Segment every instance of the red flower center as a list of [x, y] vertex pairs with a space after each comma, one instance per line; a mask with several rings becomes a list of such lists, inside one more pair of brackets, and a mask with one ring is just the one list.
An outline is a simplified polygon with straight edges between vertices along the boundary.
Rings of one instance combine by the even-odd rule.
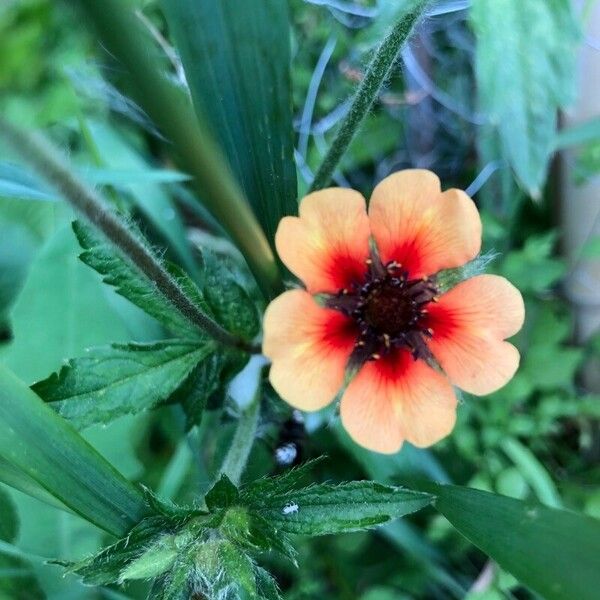
[[369, 267], [362, 285], [355, 284], [349, 289], [342, 290], [336, 295], [328, 299], [327, 306], [339, 311], [352, 318], [357, 323], [359, 334], [350, 362], [357, 366], [368, 360], [376, 360], [385, 355], [395, 348], [408, 348], [416, 359], [421, 358], [428, 361], [432, 356], [425, 340], [434, 334], [427, 326], [426, 307], [428, 303], [437, 299], [438, 291], [434, 278], [412, 279], [394, 261], [384, 266], [377, 258], [367, 260]]

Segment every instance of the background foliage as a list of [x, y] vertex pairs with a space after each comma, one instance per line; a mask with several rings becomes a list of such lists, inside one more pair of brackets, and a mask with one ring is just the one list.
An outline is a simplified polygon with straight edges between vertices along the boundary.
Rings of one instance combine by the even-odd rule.
[[[559, 255], [553, 214], [552, 151], [562, 144], [580, 144], [577, 175], [584, 182], [600, 170], [598, 126], [592, 123], [571, 140], [557, 137], [556, 112], [575, 98], [575, 52], [582, 42], [581, 19], [567, 0], [476, 0], [437, 2], [402, 55], [334, 179], [369, 194], [374, 182], [394, 170], [414, 165], [437, 171], [446, 185], [467, 189], [478, 203], [484, 221], [485, 251], [495, 255], [489, 269], [508, 277], [526, 296], [527, 324], [516, 340], [524, 360], [512, 383], [485, 399], [464, 396], [455, 433], [429, 451], [406, 447], [393, 458], [368, 453], [349, 441], [330, 410], [310, 416], [300, 425], [269, 387], [255, 389], [264, 365], [233, 350], [219, 350], [159, 302], [151, 301], [145, 283], [85, 226], [55, 194], [3, 146], [0, 167], [0, 361], [83, 434], [84, 438], [126, 478], [152, 488], [161, 501], [191, 504], [212, 488], [198, 521], [181, 519], [171, 505], [131, 538], [145, 551], [125, 558], [118, 544], [97, 562], [88, 558], [115, 539], [71, 512], [60, 511], [35, 472], [25, 479], [0, 458], [0, 500], [0, 598], [145, 598], [150, 588], [144, 577], [157, 576], [163, 599], [190, 568], [174, 560], [173, 544], [206, 535], [203, 560], [223, 566], [226, 574], [204, 573], [225, 599], [236, 580], [240, 597], [272, 597], [272, 572], [286, 600], [320, 598], [379, 600], [410, 598], [532, 598], [536, 595], [517, 581], [515, 537], [502, 534], [518, 521], [538, 562], [529, 566], [537, 592], [547, 597], [582, 598], [593, 575], [577, 568], [597, 546], [595, 518], [572, 544], [574, 587], [557, 590], [552, 574], [552, 530], [571, 532], [582, 526], [534, 507], [535, 515], [497, 496], [461, 496], [459, 488], [424, 489], [422, 479], [461, 485], [600, 518], [600, 401], [577, 378], [584, 361], [600, 348], [597, 340], [582, 348], [572, 345], [573, 317], [560, 292], [568, 268]], [[43, 127], [69, 151], [82, 179], [99, 188], [140, 230], [163, 259], [177, 266], [179, 280], [216, 321], [249, 340], [257, 334], [264, 302], [243, 260], [189, 186], [187, 175], [173, 168], [168, 145], [144, 112], [128, 96], [127, 74], [79, 24], [77, 14], [48, 0], [24, 0], [0, 6], [0, 112], [15, 122]], [[347, 98], [363, 76], [371, 51], [408, 3], [309, 1], [290, 2], [292, 70], [273, 73], [269, 95], [250, 67], [263, 53], [288, 51], [276, 29], [289, 18], [283, 7], [233, 18], [211, 1], [184, 23], [192, 2], [128, 1], [157, 41], [154, 51], [179, 89], [188, 83], [193, 102], [208, 118], [267, 233], [272, 233], [281, 212], [293, 212], [297, 183], [302, 196], [349, 105]], [[324, 485], [371, 478], [379, 488], [284, 488], [236, 488], [223, 479], [213, 488], [239, 418], [257, 438], [241, 483], [282, 472], [278, 450], [293, 442], [302, 460], [329, 455], [312, 466], [310, 477]], [[372, 531], [335, 534], [384, 522], [430, 503], [424, 495], [393, 496], [397, 505], [388, 507], [390, 488], [409, 484], [441, 496], [436, 505]], [[268, 103], [278, 127], [277, 156], [269, 156], [260, 145], [272, 124], [257, 121], [255, 100]], [[280, 508], [302, 501], [312, 509], [290, 529], [274, 534], [268, 526], [282, 521]], [[197, 49], [184, 47], [185, 40], [210, 48], [223, 39], [219, 60], [189, 66]], [[124, 482], [118, 491], [132, 507], [124, 522], [134, 522], [142, 501]], [[486, 529], [468, 517], [478, 512], [504, 514]], [[364, 493], [378, 506], [346, 514], [343, 506], [359, 503]], [[256, 533], [250, 555], [236, 534], [245, 526]], [[328, 514], [316, 501], [326, 491], [340, 500]], [[90, 587], [47, 558], [60, 559], [94, 585]], [[261, 415], [251, 413], [255, 394], [266, 397]], [[234, 64], [237, 45], [248, 48], [243, 65]], [[253, 551], [279, 546], [256, 563]], [[63, 426], [47, 411], [48, 432]], [[265, 20], [272, 25], [272, 39], [259, 35]], [[231, 511], [240, 493], [248, 512]], [[215, 543], [206, 532], [218, 529], [226, 534]], [[332, 512], [343, 515], [343, 525], [332, 526]], [[202, 33], [195, 39], [182, 30], [183, 25]], [[233, 68], [245, 76], [226, 79]], [[88, 468], [104, 473], [100, 460]], [[99, 504], [95, 522], [108, 510]], [[293, 153], [298, 173], [288, 167]]]

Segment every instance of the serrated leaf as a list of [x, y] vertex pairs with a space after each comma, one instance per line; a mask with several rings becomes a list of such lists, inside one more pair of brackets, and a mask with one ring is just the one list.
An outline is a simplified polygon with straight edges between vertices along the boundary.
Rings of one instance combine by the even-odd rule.
[[433, 498], [429, 495], [397, 487], [383, 485], [368, 481], [356, 481], [337, 485], [321, 484], [280, 494], [275, 493], [261, 497], [253, 496], [249, 507], [284, 533], [318, 536], [328, 534], [356, 531], [372, 527], [413, 512], [430, 504]]
[[282, 597], [280, 593], [277, 585], [274, 579], [269, 572], [259, 566], [255, 566], [255, 574], [256, 586], [258, 595], [261, 600], [281, 600]]
[[181, 404], [186, 415], [186, 425], [188, 429], [200, 424], [203, 412], [209, 401], [219, 390], [223, 390], [226, 385], [233, 376], [242, 369], [249, 359], [248, 355], [239, 351], [216, 347], [214, 351], [195, 367], [186, 380], [171, 398], [169, 402]]
[[87, 585], [106, 585], [118, 582], [123, 571], [134, 561], [141, 557], [148, 548], [158, 542], [168, 528], [169, 522], [162, 516], [152, 516], [144, 519], [130, 530], [127, 536], [104, 549], [96, 555], [78, 563], [57, 563], [67, 567], [68, 571], [79, 575]]
[[229, 507], [236, 503], [239, 499], [239, 493], [237, 488], [225, 474], [222, 474], [220, 478], [209, 491], [205, 497], [205, 501], [208, 508], [211, 511]]
[[255, 337], [261, 327], [257, 309], [246, 291], [236, 280], [234, 275], [214, 253], [204, 250], [202, 254], [204, 266], [202, 280], [202, 287], [205, 298], [213, 314], [218, 322], [229, 331], [238, 335], [244, 339], [251, 339]]
[[[189, 338], [199, 334], [186, 318], [165, 299], [162, 295], [158, 293], [153, 283], [139, 272], [139, 270], [126, 260], [97, 232], [87, 225], [79, 221], [75, 221], [72, 226], [81, 246], [85, 251], [79, 256], [83, 262], [102, 275], [104, 282], [115, 287], [116, 292], [121, 295], [153, 317], [173, 333], [177, 335]], [[194, 284], [186, 278], [185, 283], [188, 289], [193, 289]], [[201, 293], [197, 292], [196, 297]]]
[[549, 158], [555, 143], [557, 110], [573, 100], [575, 89], [575, 51], [580, 37], [579, 28], [570, 0], [475, 0], [470, 14], [471, 22], [477, 38], [476, 71], [480, 103], [498, 129], [507, 158], [521, 183], [534, 196], [538, 196], [546, 175]]
[[512, 574], [547, 600], [595, 600], [600, 588], [600, 570], [597, 565], [600, 554], [600, 520], [571, 512], [549, 508], [535, 502], [527, 502], [469, 488], [436, 485], [431, 488], [436, 495], [435, 508], [447, 518], [463, 535], [487, 554], [504, 569]]
[[231, 165], [269, 239], [273, 241], [276, 228], [282, 216], [296, 212], [296, 172], [293, 157], [290, 68], [290, 36], [287, 3], [279, 0], [250, 0], [234, 3], [211, 0], [196, 2], [189, 0], [169, 0], [161, 3], [169, 26], [179, 50], [194, 103], [207, 118]]
[[186, 379], [192, 370], [214, 350], [214, 344], [210, 342], [195, 343], [183, 340], [168, 340], [152, 344], [114, 344], [110, 347], [93, 349], [85, 357], [73, 359], [57, 373], [34, 385], [32, 389], [60, 414], [78, 428], [84, 428], [95, 423], [106, 423], [120, 416], [151, 409], [167, 401], [173, 393]]
[[228, 579], [239, 591], [249, 595], [252, 599], [256, 598], [256, 586], [254, 570], [254, 563], [251, 558], [236, 545], [228, 541], [224, 541], [219, 546], [218, 556], [219, 556], [220, 567], [223, 571], [224, 578]]

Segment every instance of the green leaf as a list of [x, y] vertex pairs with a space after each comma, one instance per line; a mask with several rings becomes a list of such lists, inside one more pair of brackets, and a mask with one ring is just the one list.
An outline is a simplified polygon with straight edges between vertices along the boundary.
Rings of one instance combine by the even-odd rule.
[[85, 357], [73, 359], [57, 373], [34, 385], [32, 389], [55, 410], [79, 429], [84, 428], [95, 423], [105, 423], [125, 414], [135, 413], [154, 408], [167, 401], [173, 393], [186, 379], [192, 370], [215, 349], [212, 342], [198, 343], [182, 340], [168, 340], [152, 344], [115, 344], [110, 347], [93, 349]]
[[115, 535], [122, 534], [138, 522], [147, 509], [141, 493], [92, 448], [65, 420], [60, 417], [21, 381], [5, 367], [0, 366], [0, 456], [24, 472], [65, 505], [89, 521]]
[[573, 146], [577, 146], [590, 143], [597, 142], [600, 140], [600, 117], [595, 117], [580, 123], [576, 124], [563, 129], [558, 132], [555, 139], [555, 148], [558, 150]]
[[5, 600], [46, 600], [47, 596], [41, 589], [31, 565], [27, 562], [17, 557], [8, 556], [0, 554], [0, 599]]
[[600, 520], [571, 512], [549, 508], [534, 502], [525, 502], [474, 489], [435, 485], [431, 492], [436, 493], [435, 507], [442, 514], [469, 540], [487, 554], [502, 567], [547, 600], [594, 600], [600, 587], [600, 571], [597, 566], [600, 553]]
[[296, 171], [293, 158], [293, 138], [290, 72], [290, 34], [287, 3], [279, 0], [248, 0], [237, 3], [208, 0], [201, 2], [186, 0], [169, 0], [161, 3], [180, 54], [194, 103], [207, 118], [231, 165], [271, 243], [281, 216], [296, 213]]
[[12, 308], [10, 315], [14, 340], [2, 350], [2, 361], [20, 377], [30, 383], [45, 377], [51, 372], [58, 369], [64, 360], [82, 353], [91, 346], [136, 339], [153, 332], [152, 324], [141, 311], [129, 306], [102, 284], [98, 277], [77, 259], [77, 242], [70, 228], [61, 227], [52, 237], [34, 260], [22, 289]]
[[[169, 402], [181, 404], [186, 415], [186, 425], [187, 429], [200, 424], [204, 410], [210, 400], [219, 390], [223, 390], [231, 378], [242, 369], [248, 360], [248, 355], [239, 351], [218, 347], [196, 366], [186, 380], [172, 396]], [[221, 403], [223, 398], [217, 398]]]
[[210, 511], [214, 511], [219, 509], [226, 508], [236, 503], [239, 499], [239, 495], [237, 487], [233, 484], [227, 476], [224, 473], [220, 478], [206, 495], [205, 500], [207, 506]]
[[167, 529], [169, 523], [161, 516], [152, 516], [142, 520], [129, 531], [126, 537], [107, 547], [97, 554], [78, 563], [69, 563], [57, 562], [67, 567], [68, 571], [79, 575], [84, 583], [91, 585], [107, 585], [121, 580], [123, 572], [133, 563], [144, 555], [145, 551], [157, 544]]
[[538, 197], [545, 178], [550, 155], [554, 148], [558, 109], [573, 101], [575, 90], [575, 52], [580, 36], [579, 27], [570, 0], [475, 0], [470, 14], [471, 22], [477, 38], [476, 73], [481, 106], [498, 128], [506, 156], [522, 185], [533, 197]]
[[268, 495], [249, 494], [246, 500], [251, 509], [270, 522], [279, 530], [285, 533], [309, 535], [313, 536], [362, 530], [378, 525], [413, 512], [430, 504], [432, 500], [431, 496], [398, 487], [388, 486], [368, 481], [356, 481], [337, 485], [321, 484], [298, 490], [281, 493], [274, 492]]
[[548, 506], [555, 508], [562, 508], [562, 502], [557, 490], [548, 472], [537, 458], [533, 452], [523, 445], [515, 438], [506, 437], [501, 443], [502, 449], [518, 468], [520, 473], [529, 484], [535, 492], [539, 500]]
[[217, 321], [227, 330], [238, 335], [244, 339], [253, 339], [257, 334], [260, 327], [260, 322], [257, 309], [246, 291], [236, 280], [234, 273], [213, 253], [208, 251], [203, 251], [202, 254], [204, 267], [202, 277], [202, 288], [205, 299]]
[[11, 498], [7, 492], [0, 488], [0, 540], [11, 543], [14, 542], [17, 536], [19, 527], [18, 518], [15, 507]]
[[58, 199], [54, 193], [47, 191], [44, 185], [19, 166], [4, 161], [0, 163], [0, 197], [21, 200], [30, 200], [55, 201]]
[[[121, 295], [153, 317], [173, 333], [186, 337], [192, 337], [195, 330], [188, 320], [161, 295], [157, 292], [153, 283], [139, 272], [139, 270], [127, 261], [95, 231], [87, 225], [78, 221], [74, 221], [73, 228], [81, 246], [85, 251], [79, 256], [83, 262], [103, 275], [104, 282], [115, 287], [116, 291]], [[192, 282], [185, 282], [188, 288], [195, 287]]]

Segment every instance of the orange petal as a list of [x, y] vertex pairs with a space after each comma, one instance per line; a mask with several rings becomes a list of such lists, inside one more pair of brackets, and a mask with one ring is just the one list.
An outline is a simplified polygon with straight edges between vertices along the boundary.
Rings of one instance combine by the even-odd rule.
[[310, 411], [318, 410], [331, 402], [342, 387], [347, 362], [356, 340], [355, 324], [340, 312], [320, 307], [308, 292], [301, 290], [292, 290], [283, 294], [270, 303], [264, 317], [263, 353], [271, 359], [270, 381], [276, 391], [286, 402], [299, 409]]
[[308, 195], [300, 202], [299, 217], [286, 217], [281, 220], [275, 238], [276, 247], [281, 259], [290, 270], [303, 281], [310, 293], [324, 292], [335, 293], [355, 282], [361, 284], [366, 272], [365, 261], [369, 255], [369, 240], [370, 232], [364, 197], [357, 192], [342, 188], [329, 188]]
[[379, 183], [373, 192], [369, 207], [371, 229], [383, 262], [397, 261], [408, 271], [411, 278], [418, 278], [434, 274], [443, 269], [460, 266], [477, 256], [481, 246], [481, 221], [474, 203], [463, 191], [452, 189], [442, 193], [438, 177], [430, 171], [414, 169], [394, 173]]
[[341, 403], [341, 418], [344, 426], [352, 438], [359, 444], [371, 450], [383, 453], [393, 453], [399, 450], [404, 439], [416, 446], [423, 447], [431, 445], [447, 435], [453, 428], [456, 417], [456, 398], [449, 381], [421, 360], [415, 361], [408, 351], [400, 350], [378, 360], [365, 363], [344, 393]]
[[520, 292], [504, 278], [494, 275], [480, 275], [464, 281], [442, 296], [437, 304], [429, 304], [428, 324], [433, 330], [433, 336], [428, 345], [445, 372], [454, 384], [472, 394], [483, 395], [495, 391], [504, 385], [512, 378], [519, 364], [519, 353], [513, 345], [503, 340], [519, 331], [524, 321], [524, 304]]

